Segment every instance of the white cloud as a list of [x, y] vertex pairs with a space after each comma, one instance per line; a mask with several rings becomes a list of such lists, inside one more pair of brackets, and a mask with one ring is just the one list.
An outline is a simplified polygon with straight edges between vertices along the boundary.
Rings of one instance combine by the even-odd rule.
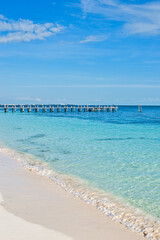
[[6, 20], [6, 18], [2, 15], [0, 13], [0, 20]]
[[60, 32], [64, 29], [64, 27], [58, 24], [49, 23], [39, 24], [40, 23], [37, 24], [32, 21], [26, 19], [20, 19], [16, 21], [14, 20], [5, 18], [3, 15], [0, 15], [0, 43], [15, 42], [25, 41], [26, 42], [37, 39], [42, 40], [48, 37], [56, 34]]
[[39, 98], [23, 97], [21, 98], [17, 98], [14, 100], [19, 100], [28, 101], [32, 101], [41, 102], [43, 101]]
[[81, 6], [85, 15], [89, 14], [89, 13], [102, 15], [107, 18], [111, 20], [118, 21], [122, 23], [124, 32], [128, 34], [139, 34], [156, 35], [160, 34], [160, 1], [154, 2], [153, 1], [148, 3], [142, 4], [129, 4], [114, 0], [81, 0]]
[[85, 39], [80, 41], [79, 43], [81, 44], [91, 42], [98, 42], [103, 41], [108, 37], [104, 36], [97, 36], [89, 35], [91, 36], [87, 36]]
[[27, 88], [142, 88], [147, 89], [145, 88], [149, 89], [151, 88], [155, 89], [160, 88], [160, 85], [156, 85], [148, 84], [149, 85], [143, 84], [91, 84], [77, 85], [79, 84], [75, 85], [71, 85], [67, 84], [69, 85], [32, 85], [24, 86]]
[[160, 98], [156, 97], [157, 98], [151, 97], [147, 97], [149, 98], [145, 98], [144, 101], [145, 102], [156, 103], [160, 103]]

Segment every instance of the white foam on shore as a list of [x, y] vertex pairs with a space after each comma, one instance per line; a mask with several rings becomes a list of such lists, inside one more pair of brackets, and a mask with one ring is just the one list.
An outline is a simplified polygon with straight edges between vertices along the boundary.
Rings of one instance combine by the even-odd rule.
[[118, 201], [116, 201], [113, 197], [102, 191], [97, 190], [92, 188], [79, 179], [73, 178], [67, 175], [63, 175], [56, 172], [49, 168], [49, 166], [41, 161], [34, 158], [32, 155], [20, 152], [15, 151], [8, 148], [2, 147], [4, 148], [0, 148], [0, 153], [4, 153], [13, 158], [17, 160], [25, 167], [31, 171], [33, 171], [38, 174], [49, 178], [68, 192], [72, 193], [76, 197], [81, 199], [87, 203], [95, 206], [95, 207], [114, 220], [123, 224], [128, 228], [140, 233], [144, 235], [147, 239], [152, 240], [160, 240], [160, 224], [157, 220], [143, 214], [140, 210], [136, 210], [129, 206], [124, 205]]

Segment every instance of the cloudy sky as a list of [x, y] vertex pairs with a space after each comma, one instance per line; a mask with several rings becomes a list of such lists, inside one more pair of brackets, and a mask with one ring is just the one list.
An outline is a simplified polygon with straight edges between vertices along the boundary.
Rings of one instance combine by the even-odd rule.
[[64, 103], [87, 104], [149, 104], [160, 105], [160, 1], [116, 0], [0, 0], [0, 103]]

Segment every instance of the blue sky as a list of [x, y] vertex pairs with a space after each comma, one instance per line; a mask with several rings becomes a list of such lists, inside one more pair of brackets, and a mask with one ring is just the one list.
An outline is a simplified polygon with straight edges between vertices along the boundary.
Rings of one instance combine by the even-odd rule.
[[34, 0], [1, 0], [0, 5], [0, 103], [64, 103], [87, 104], [149, 104], [160, 105], [160, 1], [126, 0], [121, 1], [115, 0]]

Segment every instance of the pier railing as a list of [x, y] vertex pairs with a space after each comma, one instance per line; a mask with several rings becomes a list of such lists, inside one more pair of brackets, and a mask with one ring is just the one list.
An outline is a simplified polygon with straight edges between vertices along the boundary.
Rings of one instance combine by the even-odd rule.
[[25, 105], [3, 104], [5, 105], [0, 105], [0, 110], [4, 111], [5, 112], [27, 112], [44, 112], [42, 113], [51, 112], [90, 112], [117, 112], [118, 108], [117, 106], [111, 105], [112, 106], [102, 105], [95, 106], [93, 105], [32, 105], [34, 104], [27, 105], [23, 104]]

